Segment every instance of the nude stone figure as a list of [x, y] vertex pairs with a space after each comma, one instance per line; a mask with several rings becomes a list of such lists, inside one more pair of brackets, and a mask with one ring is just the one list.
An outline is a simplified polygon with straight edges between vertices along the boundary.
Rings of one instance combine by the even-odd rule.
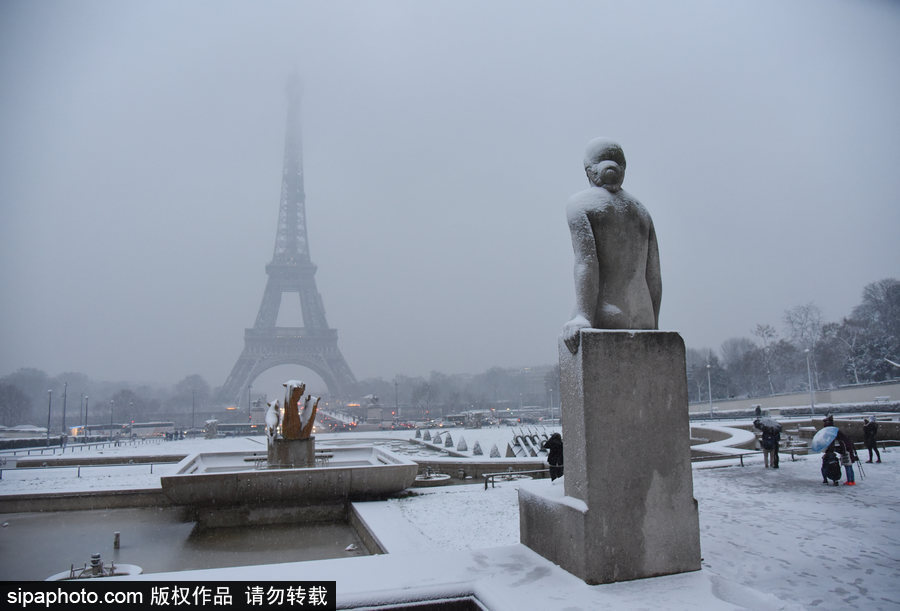
[[585, 154], [584, 165], [591, 187], [572, 196], [566, 209], [575, 257], [574, 271], [576, 302], [573, 317], [563, 328], [563, 338], [569, 350], [576, 354], [580, 341], [580, 330], [585, 328], [608, 329], [657, 329], [661, 295], [661, 277], [657, 241], [650, 214], [639, 201], [621, 188], [626, 165], [623, 151], [617, 143], [598, 137], [588, 144]]

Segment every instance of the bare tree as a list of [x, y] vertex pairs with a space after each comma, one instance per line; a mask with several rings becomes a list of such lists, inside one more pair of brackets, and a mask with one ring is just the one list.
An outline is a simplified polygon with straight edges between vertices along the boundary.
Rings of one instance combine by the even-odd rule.
[[822, 327], [823, 327], [821, 310], [813, 303], [804, 304], [785, 311], [784, 320], [793, 343], [804, 350], [809, 350], [809, 355], [815, 380], [815, 388], [819, 389], [819, 373], [816, 358], [816, 349], [822, 336]]
[[900, 282], [892, 277], [868, 284], [863, 290], [862, 303], [853, 309], [851, 320], [861, 331], [861, 336], [852, 351], [860, 373], [867, 380], [882, 380], [895, 377], [897, 373], [894, 363], [900, 359]]
[[852, 314], [853, 318], [861, 321], [874, 323], [880, 326], [882, 333], [896, 337], [900, 336], [900, 281], [893, 278], [889, 278], [871, 283], [863, 289], [863, 300], [861, 304], [855, 307]]
[[830, 323], [823, 326], [823, 339], [836, 347], [835, 351], [838, 359], [846, 372], [852, 375], [854, 383], [859, 384], [860, 380], [859, 373], [860, 367], [858, 351], [858, 345], [863, 332], [862, 327], [854, 320], [845, 318], [841, 323]]
[[28, 419], [31, 409], [31, 402], [24, 392], [16, 386], [11, 384], [0, 383], [0, 423], [4, 426], [13, 426], [26, 423]]
[[748, 353], [758, 348], [753, 341], [744, 337], [736, 337], [725, 340], [722, 344], [720, 348], [724, 365], [728, 370], [738, 366]]
[[775, 329], [770, 325], [757, 324], [755, 328], [752, 332], [755, 336], [759, 337], [763, 344], [763, 362], [771, 394], [775, 394], [775, 389], [772, 377], [772, 371], [771, 367], [772, 359], [772, 345], [775, 341], [777, 336]]

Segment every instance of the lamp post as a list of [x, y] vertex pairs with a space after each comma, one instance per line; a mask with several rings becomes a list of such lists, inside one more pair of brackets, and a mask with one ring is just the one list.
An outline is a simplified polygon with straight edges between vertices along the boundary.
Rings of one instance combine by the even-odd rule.
[[812, 378], [810, 362], [810, 349], [806, 348], [804, 351], [806, 355], [807, 366], [808, 372], [808, 380], [810, 397], [811, 413], [814, 417], [815, 414], [814, 403], [814, 392], [812, 382]]
[[84, 440], [86, 441], [88, 437], [88, 414], [89, 400], [89, 396], [85, 395], [84, 410], [84, 427], [85, 435]]
[[710, 419], [712, 419], [712, 410], [711, 387], [711, 366], [708, 362], [706, 366], [708, 377], [708, 391], [709, 411]]
[[395, 410], [398, 420], [401, 420], [399, 407], [398, 396], [398, 381], [395, 377], [394, 383], [395, 389]]
[[52, 390], [48, 389], [48, 414], [46, 434], [46, 446], [49, 447], [50, 443], [49, 439], [50, 435], [50, 423], [51, 419], [52, 399]]
[[64, 385], [63, 408], [62, 409], [62, 432], [65, 436], [66, 432], [66, 413], [67, 391], [67, 382], [65, 382]]
[[195, 391], [196, 390], [192, 389], [192, 413], [191, 428], [192, 432], [195, 427]]

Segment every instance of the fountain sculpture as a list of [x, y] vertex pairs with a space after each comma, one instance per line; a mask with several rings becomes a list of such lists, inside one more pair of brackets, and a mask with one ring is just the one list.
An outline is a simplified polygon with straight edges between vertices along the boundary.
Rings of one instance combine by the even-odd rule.
[[197, 522], [205, 527], [230, 526], [252, 523], [283, 523], [301, 519], [344, 520], [348, 501], [381, 499], [400, 492], [414, 483], [418, 464], [384, 449], [366, 445], [330, 447], [321, 453], [322, 463], [317, 466], [315, 440], [312, 432], [320, 398], [304, 394], [306, 383], [290, 379], [285, 384], [284, 402], [270, 401], [265, 417], [268, 452], [232, 452], [200, 453], [188, 456], [179, 463], [175, 475], [161, 477], [162, 491], [177, 505], [190, 507]]
[[[266, 415], [266, 430], [268, 441], [267, 461], [270, 468], [315, 467], [315, 437], [311, 436], [318, 404], [320, 399], [311, 395], [303, 396], [306, 386], [304, 382], [297, 380], [289, 380], [283, 384], [285, 391], [284, 404], [280, 409], [277, 401], [271, 402]], [[281, 434], [277, 432], [280, 424]]]

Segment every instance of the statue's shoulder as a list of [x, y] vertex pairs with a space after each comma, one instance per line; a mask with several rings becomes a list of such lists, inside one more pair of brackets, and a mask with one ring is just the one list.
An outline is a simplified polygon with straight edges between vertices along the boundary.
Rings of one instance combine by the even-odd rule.
[[572, 216], [590, 215], [602, 212], [611, 205], [613, 199], [610, 193], [604, 189], [596, 187], [592, 187], [576, 193], [569, 198], [567, 209], [567, 214], [571, 220]]
[[634, 196], [622, 188], [616, 195], [617, 200], [621, 208], [629, 214], [636, 214], [650, 221], [650, 214], [646, 207]]

